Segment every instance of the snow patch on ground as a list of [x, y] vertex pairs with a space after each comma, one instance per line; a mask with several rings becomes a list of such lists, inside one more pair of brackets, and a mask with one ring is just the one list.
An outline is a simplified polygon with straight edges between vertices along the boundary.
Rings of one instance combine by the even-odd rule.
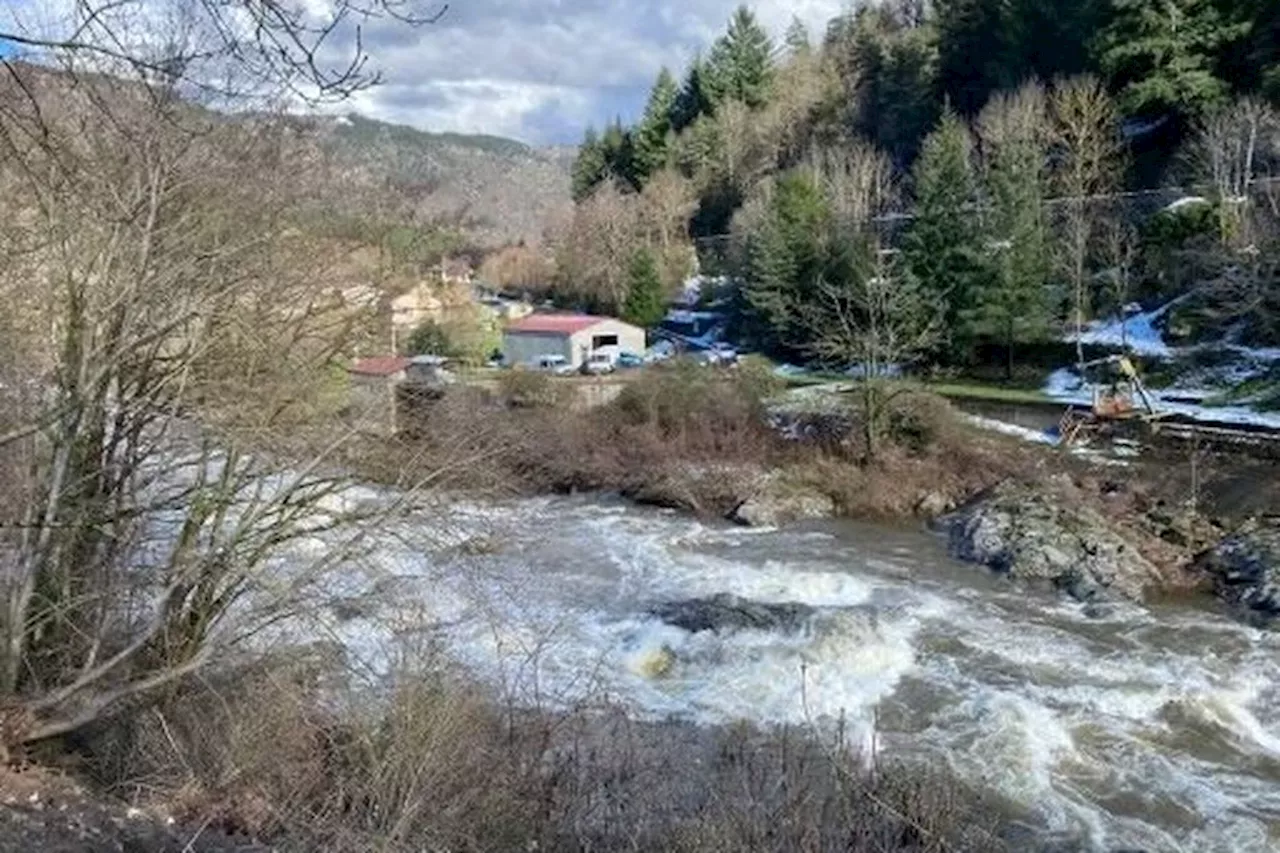
[[[1141, 355], [1168, 357], [1173, 354], [1173, 349], [1166, 344], [1156, 322], [1182, 299], [1175, 299], [1153, 310], [1091, 323], [1079, 336], [1079, 341], [1087, 345], [1108, 346], [1118, 348], [1127, 348]], [[1067, 342], [1075, 342], [1077, 338], [1074, 333], [1066, 337]]]
[[965, 415], [965, 419], [970, 423], [980, 428], [1033, 443], [1053, 445], [1058, 444], [1058, 439], [1047, 431], [1041, 431], [998, 420], [975, 415]]
[[[1168, 389], [1161, 391], [1149, 391], [1157, 410], [1187, 417], [1200, 422], [1236, 426], [1262, 426], [1280, 429], [1280, 412], [1258, 412], [1245, 406], [1207, 406], [1188, 399], [1197, 397], [1204, 399], [1217, 392], [1207, 389]], [[1053, 372], [1049, 377], [1043, 390], [1046, 395], [1055, 400], [1076, 405], [1089, 406], [1092, 402], [1090, 389], [1072, 369], [1063, 368]]]

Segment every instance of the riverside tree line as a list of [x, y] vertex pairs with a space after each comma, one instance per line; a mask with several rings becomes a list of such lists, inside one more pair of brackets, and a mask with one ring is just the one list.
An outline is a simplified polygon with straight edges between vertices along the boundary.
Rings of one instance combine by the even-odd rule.
[[[1280, 7], [1261, 0], [1108, 0], [1053, 2], [972, 0], [893, 0], [838, 16], [816, 40], [796, 21], [777, 44], [745, 6], [737, 10], [721, 37], [679, 77], [663, 68], [638, 122], [588, 130], [572, 173], [576, 216], [555, 238], [554, 292], [561, 300], [653, 323], [662, 300], [701, 260], [703, 269], [731, 275], [739, 337], [777, 356], [871, 363], [925, 357], [938, 364], [965, 364], [996, 351], [1011, 373], [1016, 354], [1140, 297], [1169, 297], [1196, 285], [1199, 309], [1252, 339], [1270, 341], [1277, 313], [1275, 199], [1268, 177], [1279, 153], [1275, 105], [1280, 98]], [[1207, 201], [1166, 210], [1146, 203], [1142, 189], [1188, 186]]]

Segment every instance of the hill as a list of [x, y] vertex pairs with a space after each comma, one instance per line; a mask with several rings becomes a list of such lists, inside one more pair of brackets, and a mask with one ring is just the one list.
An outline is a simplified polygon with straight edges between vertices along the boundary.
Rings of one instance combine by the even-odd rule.
[[514, 140], [493, 136], [427, 132], [351, 114], [337, 117], [311, 117], [294, 119], [305, 144], [311, 145], [325, 167], [327, 190], [336, 191], [334, 200], [346, 204], [372, 193], [380, 206], [388, 202], [408, 207], [419, 219], [457, 222], [477, 242], [488, 245], [540, 238], [548, 223], [571, 213], [569, 174], [574, 151], [562, 149], [539, 149]]

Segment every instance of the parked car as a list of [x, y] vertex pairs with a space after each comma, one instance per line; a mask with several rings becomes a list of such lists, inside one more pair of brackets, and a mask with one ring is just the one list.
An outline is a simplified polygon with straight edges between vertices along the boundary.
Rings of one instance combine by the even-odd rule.
[[589, 356], [582, 366], [582, 372], [591, 375], [600, 375], [612, 373], [615, 369], [615, 365], [613, 359], [606, 353], [594, 353]]
[[542, 355], [534, 363], [535, 368], [542, 371], [550, 372], [554, 375], [561, 376], [571, 375], [575, 372], [573, 367], [563, 355]]
[[676, 353], [676, 347], [669, 340], [659, 340], [648, 350], [645, 357], [648, 362], [656, 362], [665, 361], [673, 357]]
[[723, 342], [714, 342], [709, 351], [715, 354], [717, 362], [723, 364], [729, 364], [736, 363], [738, 358], [738, 354], [735, 348], [727, 343]]
[[642, 367], [646, 363], [644, 358], [634, 353], [626, 352], [621, 352], [618, 356], [615, 362], [615, 366], [622, 369]]
[[696, 364], [704, 366], [715, 366], [721, 364], [719, 355], [714, 350], [704, 350], [692, 353], [690, 357], [692, 361]]

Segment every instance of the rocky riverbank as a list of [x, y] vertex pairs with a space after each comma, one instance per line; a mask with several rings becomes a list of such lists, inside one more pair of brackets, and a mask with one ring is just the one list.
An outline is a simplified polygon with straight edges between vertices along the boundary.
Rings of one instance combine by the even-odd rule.
[[959, 481], [942, 468], [931, 489], [919, 459], [907, 458], [868, 468], [829, 462], [823, 467], [689, 469], [684, 476], [667, 476], [659, 489], [629, 494], [636, 500], [725, 518], [746, 526], [769, 527], [840, 517], [922, 521], [946, 537], [953, 557], [980, 565], [1019, 583], [1051, 587], [1078, 601], [1099, 605], [1108, 600], [1144, 601], [1174, 594], [1214, 594], [1236, 615], [1262, 625], [1280, 619], [1280, 520], [1213, 518], [1178, 507], [1140, 476], [1107, 477], [1078, 464], [1030, 466], [1041, 475], [1035, 479], [1006, 472], [1010, 466], [992, 465], [985, 477]]

